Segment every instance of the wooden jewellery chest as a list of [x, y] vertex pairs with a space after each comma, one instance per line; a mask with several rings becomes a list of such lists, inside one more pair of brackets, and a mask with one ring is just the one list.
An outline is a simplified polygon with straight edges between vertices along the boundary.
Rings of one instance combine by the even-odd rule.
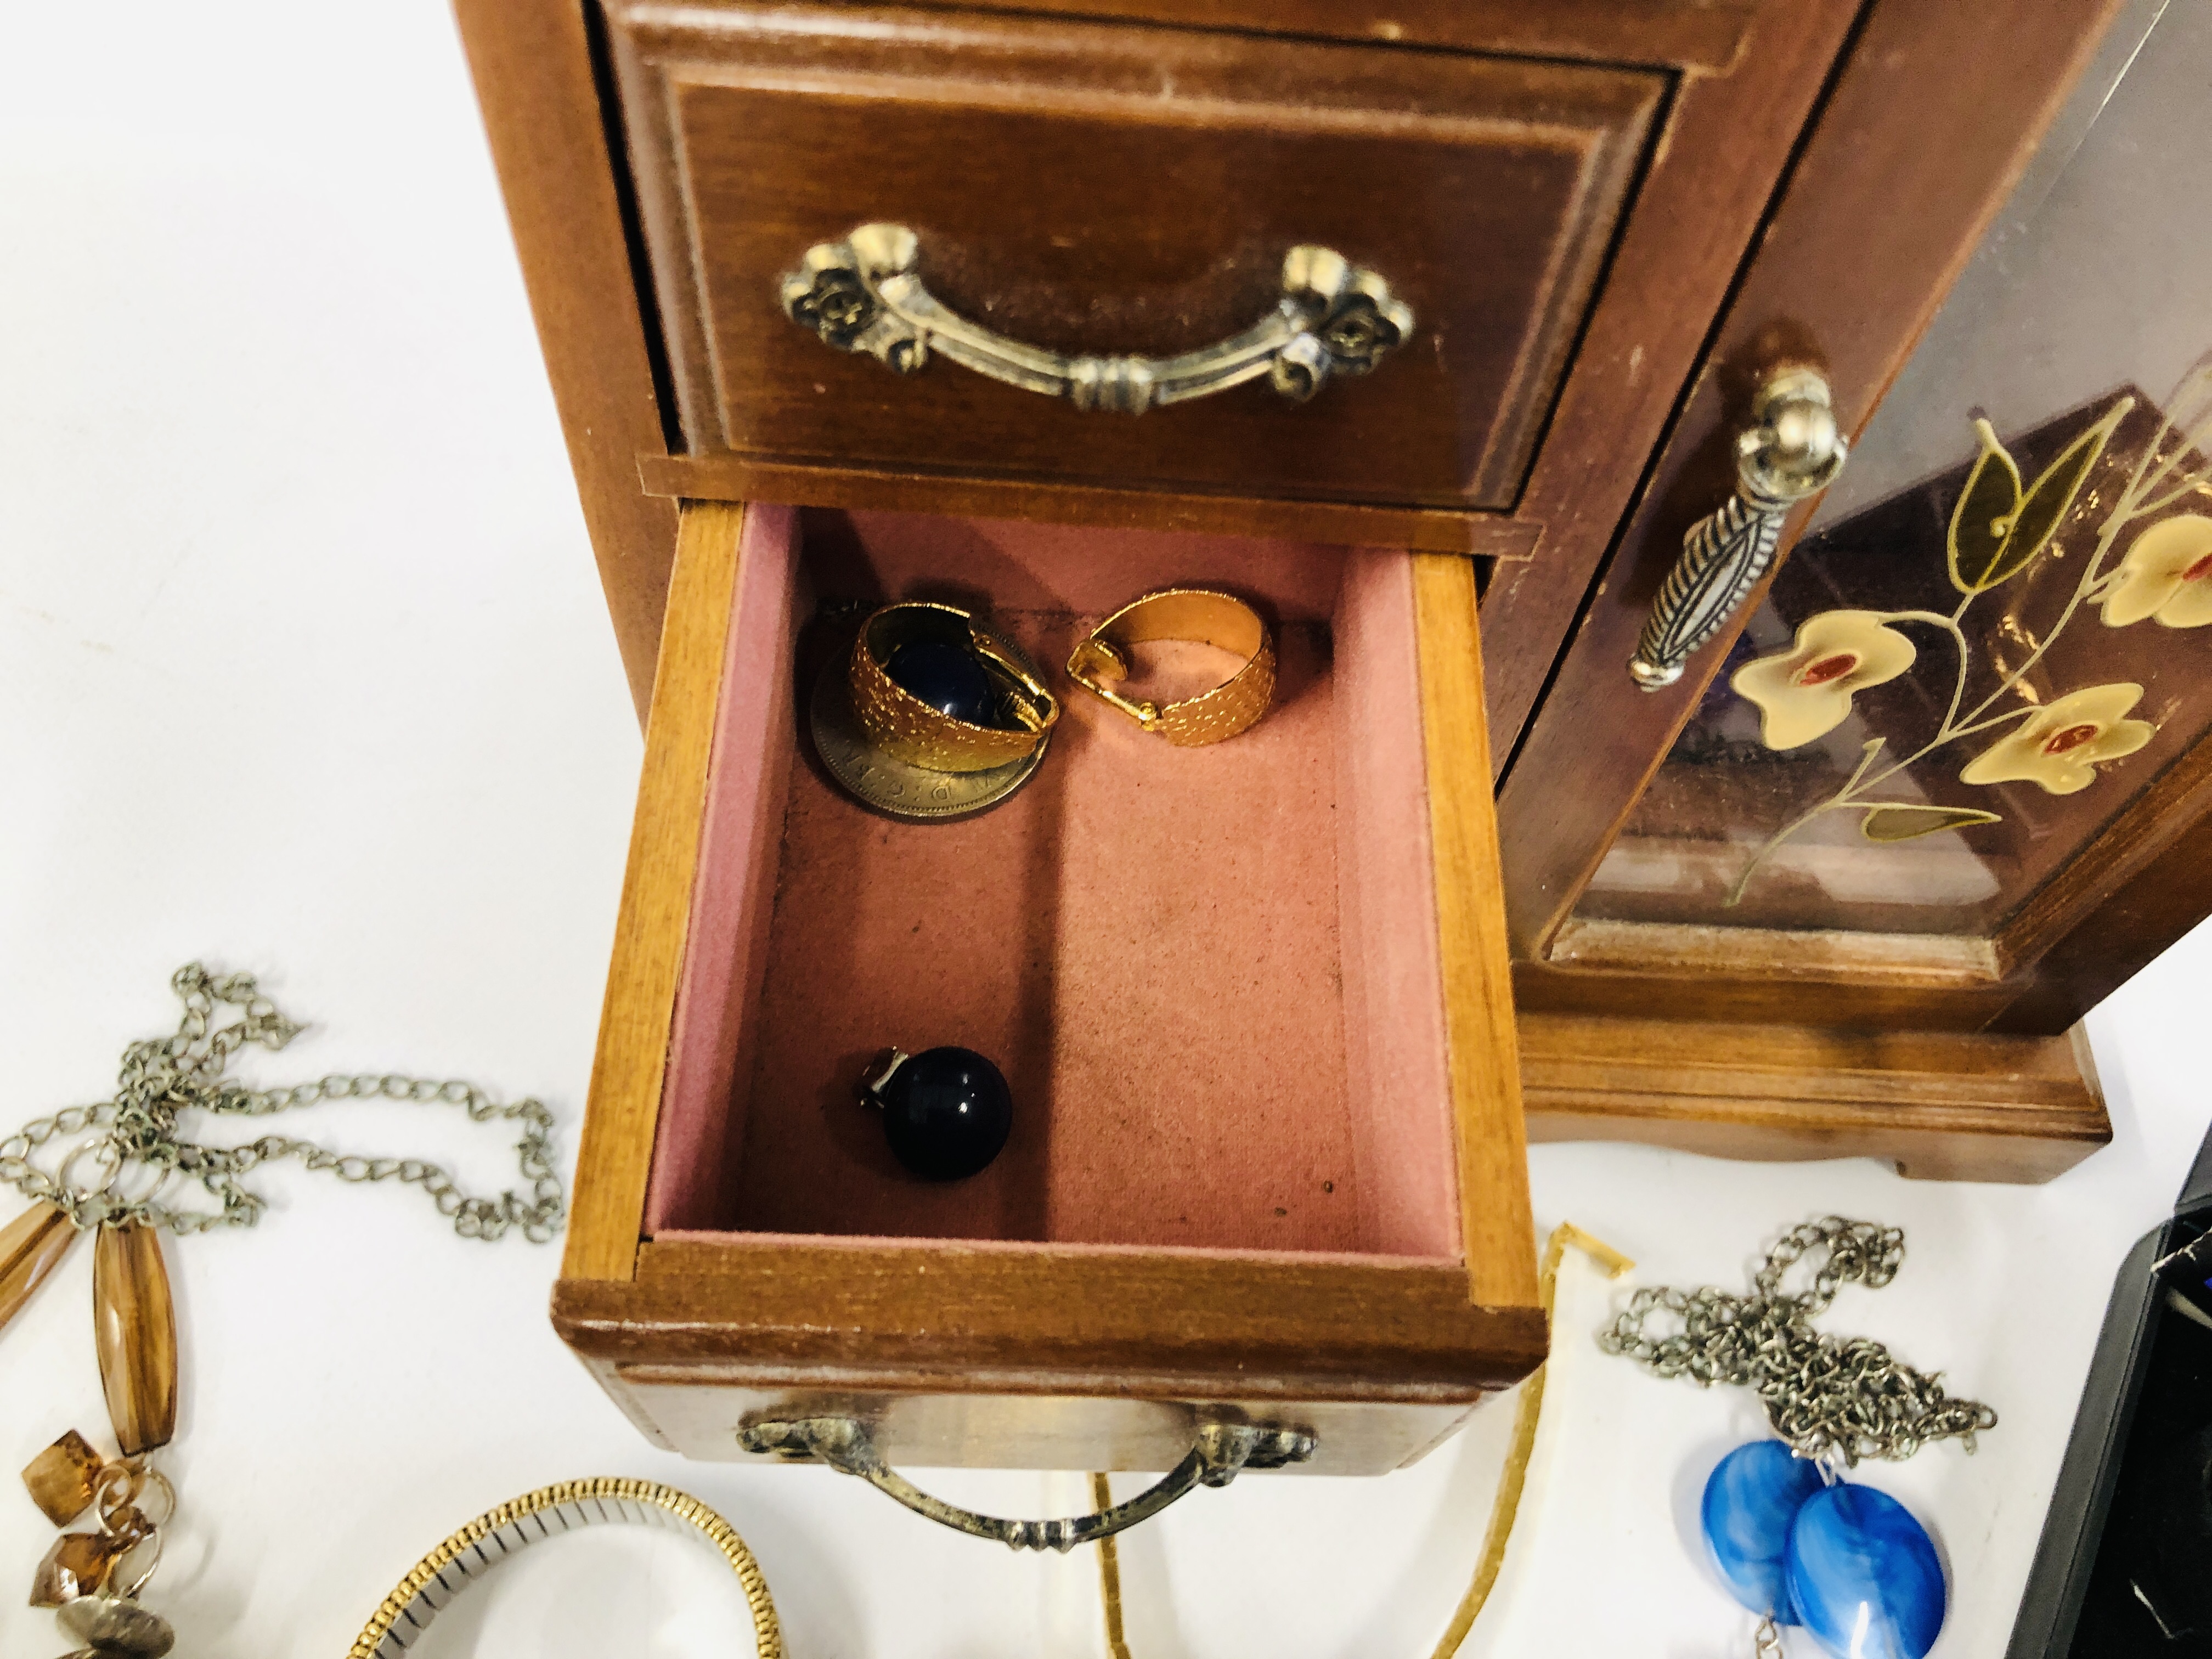
[[[2183, 285], [2112, 303], [2101, 253], [2172, 229], [2156, 195], [2100, 182], [2186, 146], [2188, 100], [2151, 69], [2194, 60], [2186, 21], [2126, 0], [455, 0], [633, 696], [646, 708], [669, 605], [679, 523], [709, 501], [800, 507], [801, 571], [830, 599], [877, 598], [928, 577], [998, 604], [992, 569], [1024, 570], [1008, 592], [1063, 621], [1135, 597], [1140, 574], [1244, 583], [1291, 619], [1346, 618], [1328, 583], [1262, 549], [1371, 548], [1464, 559], [1480, 592], [1483, 684], [1530, 1133], [1656, 1140], [1748, 1158], [1880, 1154], [1922, 1176], [2045, 1180], [2110, 1139], [2076, 1020], [2210, 907], [2197, 726], [2160, 712], [2191, 683], [2185, 629], [2135, 627], [2103, 680], [2141, 688], [2160, 744], [2101, 761], [2057, 835], [2035, 783], [1950, 817], [1965, 757], [1944, 749], [1871, 819], [1832, 811], [1775, 854], [1741, 906], [1721, 877], [1829, 787], [1844, 788], [1869, 741], [1916, 747], [1921, 681], [1889, 680], [1823, 736], [1778, 749], [1751, 731], [1735, 674], [1837, 602], [1820, 561], [1835, 557], [1856, 611], [1914, 611], [1975, 446], [1972, 406], [2009, 387], [1991, 432], [2032, 447], [2100, 398], [2157, 406], [2201, 343]], [[2060, 289], [2031, 325], [1996, 250], [2031, 233]], [[1936, 547], [1840, 518], [1916, 489]], [[1975, 665], [2014, 660], [2027, 578], [1980, 609], [2002, 623]], [[2033, 580], [2062, 580], [2096, 526], [2069, 523]], [[1321, 871], [1280, 859], [1237, 880], [1311, 892]], [[670, 1230], [683, 1213], [640, 1204], [617, 1228]], [[1051, 1045], [1074, 1042], [1082, 1021], [1055, 1004]], [[1368, 682], [1334, 656], [1327, 696]], [[2180, 246], [2130, 270], [2193, 269]], [[1429, 727], [1431, 806], [1448, 801]], [[1055, 936], [1065, 962], [1107, 945]]]
[[[886, 1463], [1182, 1470], [1186, 1485], [1249, 1465], [1379, 1473], [1413, 1458], [1541, 1357], [1511, 998], [1516, 916], [1562, 910], [1620, 813], [1583, 810], [1649, 775], [1686, 704], [1632, 690], [1614, 635], [1641, 625], [1689, 527], [1729, 500], [1728, 453], [1755, 386], [1814, 385], [1854, 432], [1991, 214], [2112, 9], [1906, 0], [1062, 0], [852, 5], [835, 0], [457, 0], [599, 562], [649, 742], [556, 1322], [646, 1432], [695, 1456], [825, 1456], [927, 1504]], [[802, 735], [822, 631], [865, 603], [926, 597], [988, 607], [1048, 670], [1089, 625], [1153, 586], [1225, 586], [1276, 624], [1284, 678], [1275, 710], [1231, 743], [1177, 750], [1078, 694], [1033, 784], [987, 817], [921, 827], [872, 818], [826, 783]], [[996, 1164], [955, 1188], [899, 1176], [853, 1093], [873, 1052], [949, 1043], [994, 1054], [1012, 1081], [1018, 1127]], [[1852, 252], [1805, 280], [1804, 224]], [[1607, 673], [1563, 701], [1557, 688], [1601, 647]], [[1510, 809], [1502, 887], [1492, 789]]]
[[[1551, 546], [1563, 584], [1632, 480], [1589, 481], [1590, 447], [1650, 443], [1703, 325], [1689, 314], [1627, 337], [1685, 282], [1669, 193], [1722, 188], [1725, 238], [1748, 236], [1775, 158], [1673, 167], [1632, 246], [1620, 241], [1672, 84], [1652, 63], [1560, 62], [1544, 28], [1486, 51], [1515, 9], [1428, 7], [1427, 40], [1401, 50], [1331, 21], [1280, 36], [1226, 16], [1028, 16], [1013, 9], [463, 0], [460, 16], [633, 684], [651, 688], [647, 757], [555, 1322], [633, 1420], [656, 1442], [699, 1457], [816, 1456], [928, 1508], [894, 1465], [1176, 1471], [1143, 1504], [1247, 1467], [1376, 1474], [1413, 1461], [1543, 1358], [1475, 601], [1485, 567]], [[1086, 629], [1139, 593], [1170, 584], [1228, 588], [1274, 624], [1282, 678], [1268, 716], [1230, 743], [1177, 750], [1076, 692], [1034, 782], [985, 817], [920, 826], [872, 817], [827, 782], [804, 733], [822, 633], [857, 604], [929, 597], [988, 609], [1050, 671]], [[900, 1174], [855, 1089], [874, 1054], [955, 1043], [996, 1058], [1017, 1102], [1012, 1139], [984, 1174], [933, 1188]], [[1837, 38], [1826, 7], [1771, 60], [1743, 56], [1750, 12], [1665, 5], [1645, 44], [1730, 81], [1731, 103], [1796, 119]], [[1575, 58], [1620, 37], [1589, 6], [1565, 23]], [[997, 1528], [1013, 1543], [1069, 1543], [1091, 1522]]]

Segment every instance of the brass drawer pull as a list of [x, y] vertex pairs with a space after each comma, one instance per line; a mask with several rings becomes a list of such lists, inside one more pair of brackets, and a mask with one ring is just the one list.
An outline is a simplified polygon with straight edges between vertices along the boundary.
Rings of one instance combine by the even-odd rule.
[[1411, 335], [1414, 314], [1392, 295], [1385, 279], [1323, 246], [1296, 246], [1285, 256], [1278, 307], [1253, 326], [1215, 345], [1171, 357], [1070, 356], [1010, 339], [953, 313], [929, 294], [916, 270], [919, 239], [903, 225], [871, 224], [857, 227], [844, 241], [816, 245], [780, 283], [786, 313], [837, 349], [868, 353], [902, 375], [923, 368], [933, 349], [973, 370], [1023, 389], [1071, 399], [1079, 409], [1135, 412], [1217, 392], [1266, 375], [1277, 392], [1292, 402], [1307, 401], [1334, 375], [1364, 375]]
[[1199, 1431], [1191, 1452], [1158, 1483], [1122, 1504], [1081, 1516], [1041, 1521], [1004, 1520], [962, 1509], [926, 1494], [884, 1464], [866, 1424], [851, 1418], [820, 1417], [787, 1420], [759, 1420], [741, 1425], [736, 1435], [743, 1449], [797, 1462], [820, 1461], [843, 1473], [858, 1475], [920, 1515], [974, 1536], [1002, 1541], [1016, 1550], [1048, 1548], [1060, 1552], [1121, 1532], [1157, 1514], [1198, 1486], [1224, 1486], [1243, 1468], [1269, 1469], [1306, 1461], [1316, 1449], [1316, 1437], [1298, 1431], [1229, 1424], [1208, 1425]]
[[1793, 506], [1832, 483], [1845, 462], [1849, 447], [1836, 428], [1827, 381], [1816, 369], [1790, 365], [1769, 371], [1759, 387], [1753, 426], [1737, 437], [1737, 489], [1720, 509], [1698, 522], [1685, 536], [1682, 553], [1662, 586], [1628, 666], [1632, 679], [1644, 691], [1660, 690], [1680, 679], [1688, 658], [1715, 635], [1760, 580], [1773, 559], [1782, 524]]

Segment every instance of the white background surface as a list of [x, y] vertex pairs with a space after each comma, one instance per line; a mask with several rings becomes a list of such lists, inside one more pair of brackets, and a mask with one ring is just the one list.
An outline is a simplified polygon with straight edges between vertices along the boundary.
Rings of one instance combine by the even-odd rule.
[[[9, 7], [0, 70], [0, 1110], [6, 1124], [108, 1092], [121, 1045], [173, 1023], [167, 975], [189, 957], [254, 970], [311, 1031], [250, 1074], [273, 1081], [366, 1067], [468, 1076], [551, 1102], [573, 1156], [641, 753], [456, 38], [438, 0], [349, 6], [113, 3]], [[1092, 1563], [1023, 1558], [936, 1529], [828, 1471], [688, 1465], [648, 1449], [566, 1354], [544, 1316], [556, 1251], [458, 1241], [418, 1196], [276, 1170], [264, 1226], [173, 1247], [186, 1370], [182, 1433], [170, 1459], [186, 1509], [150, 1601], [175, 1618], [185, 1653], [336, 1656], [413, 1559], [477, 1510], [551, 1480], [622, 1472], [680, 1483], [726, 1512], [759, 1552], [799, 1659], [1081, 1655], [1099, 1651]], [[1950, 1561], [1955, 1604], [1937, 1659], [2002, 1651], [2116, 1263], [2168, 1206], [2205, 1123], [2202, 994], [2212, 942], [2199, 933], [2092, 1019], [2117, 1133], [2112, 1147], [2042, 1189], [1911, 1184], [1866, 1161], [1767, 1169], [1619, 1147], [1539, 1149], [1532, 1161], [1540, 1226], [1571, 1218], [1639, 1259], [1639, 1281], [1740, 1285], [1778, 1228], [1832, 1209], [1906, 1226], [1909, 1261], [1891, 1290], [1845, 1291], [1829, 1323], [1878, 1336], [2003, 1413], [1975, 1458], [1948, 1444], [1870, 1475], [1931, 1522]], [[1510, 1412], [1499, 1409], [1417, 1470], [1372, 1482], [1256, 1478], [1194, 1498], [1127, 1545], [1131, 1641], [1138, 1659], [1427, 1655], [1473, 1565]], [[1589, 1345], [1617, 1291], [1574, 1270], [1562, 1284], [1560, 1359], [1523, 1531], [1468, 1653], [1695, 1656], [1748, 1650], [1748, 1625], [1692, 1552], [1694, 1493], [1716, 1458], [1759, 1428], [1747, 1397], [1655, 1382]], [[665, 1656], [746, 1650], [743, 1603], [708, 1556], [675, 1540], [607, 1534], [546, 1547], [456, 1605], [419, 1651], [430, 1656]], [[106, 1435], [89, 1334], [89, 1252], [82, 1250], [0, 1340], [0, 1468], [15, 1468], [67, 1426]], [[299, 1125], [349, 1151], [448, 1153], [477, 1185], [508, 1176], [506, 1146], [415, 1108], [319, 1109]], [[0, 1484], [0, 1653], [36, 1656], [66, 1645], [19, 1597], [52, 1531], [9, 1480]], [[946, 1495], [1020, 1514], [1079, 1508], [1075, 1479], [969, 1474], [934, 1478]]]

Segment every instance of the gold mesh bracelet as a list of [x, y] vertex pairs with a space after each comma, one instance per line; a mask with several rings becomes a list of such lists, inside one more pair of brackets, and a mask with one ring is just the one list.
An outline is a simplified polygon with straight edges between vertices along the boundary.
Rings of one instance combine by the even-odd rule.
[[600, 1478], [549, 1486], [487, 1511], [456, 1532], [417, 1563], [380, 1606], [349, 1651], [348, 1659], [398, 1659], [422, 1636], [437, 1613], [475, 1579], [533, 1543], [599, 1524], [626, 1522], [676, 1531], [694, 1530], [720, 1552], [735, 1574], [750, 1606], [758, 1659], [784, 1659], [780, 1626], [764, 1577], [746, 1544], [722, 1516], [686, 1493], [656, 1483], [629, 1479]]

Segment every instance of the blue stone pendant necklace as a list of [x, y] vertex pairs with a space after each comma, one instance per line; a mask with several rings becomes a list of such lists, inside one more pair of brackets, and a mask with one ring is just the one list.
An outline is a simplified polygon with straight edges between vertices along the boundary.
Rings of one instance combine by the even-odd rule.
[[[1880, 1491], [1842, 1478], [1864, 1457], [1901, 1461], [1930, 1441], [1957, 1437], [1969, 1453], [1997, 1416], [1987, 1405], [1949, 1398], [1937, 1377], [1897, 1363], [1879, 1342], [1820, 1334], [1811, 1324], [1846, 1281], [1878, 1288], [1891, 1282], [1904, 1255], [1902, 1231], [1832, 1217], [1796, 1228], [1771, 1249], [1750, 1294], [1644, 1288], [1599, 1339], [1601, 1348], [1643, 1363], [1660, 1376], [1753, 1387], [1778, 1439], [1750, 1442], [1723, 1458], [1705, 1485], [1701, 1525], [1714, 1564], [1733, 1595], [1760, 1620], [1754, 1645], [1759, 1659], [1782, 1655], [1781, 1627], [1802, 1627], [1835, 1659], [1923, 1659], [1942, 1626], [1948, 1595], [1940, 1559], [1929, 1534], [1903, 1505]], [[1780, 1288], [1784, 1273], [1805, 1256], [1819, 1252], [1809, 1289], [1790, 1295]], [[1646, 1326], [1659, 1313], [1679, 1318], [1679, 1333], [1656, 1336]]]

